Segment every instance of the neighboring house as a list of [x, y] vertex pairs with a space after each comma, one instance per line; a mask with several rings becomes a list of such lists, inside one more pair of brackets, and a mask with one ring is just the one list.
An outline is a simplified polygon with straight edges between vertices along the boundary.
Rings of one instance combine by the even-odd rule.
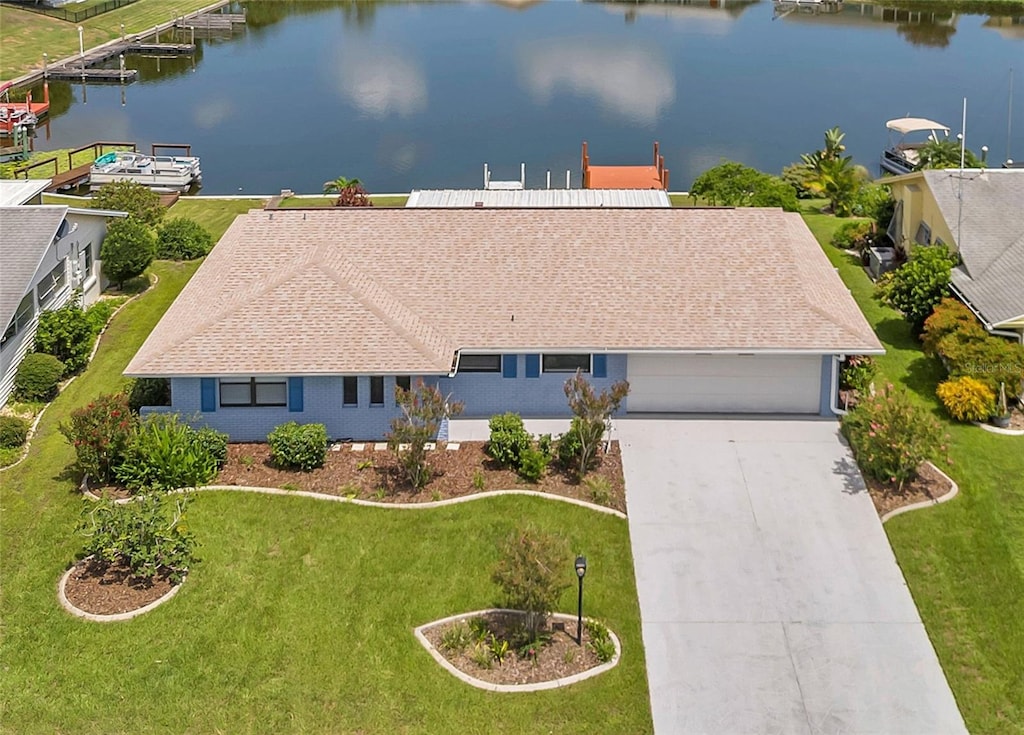
[[[99, 254], [108, 218], [126, 216], [122, 213], [52, 205], [33, 206], [0, 206], [0, 321], [5, 327], [0, 344], [0, 405], [4, 405], [12, 392], [15, 373], [22, 358], [32, 347], [39, 314], [43, 309], [57, 309], [66, 304], [75, 290], [81, 290], [84, 306], [97, 299], [103, 287]], [[6, 185], [12, 182], [3, 182], [5, 186], [0, 187], [0, 197], [10, 202]]]
[[911, 256], [913, 248], [920, 245], [942, 245], [959, 254], [961, 263], [952, 271], [951, 289], [978, 317], [989, 332], [1024, 341], [1024, 169], [998, 169], [928, 170], [884, 179], [898, 205], [888, 232], [895, 244]]
[[173, 410], [226, 432], [236, 441], [262, 440], [275, 425], [289, 420], [324, 423], [331, 438], [382, 439], [397, 413], [393, 390], [421, 378], [465, 404], [464, 416], [484, 417], [511, 410], [530, 417], [569, 415], [562, 385], [579, 368], [599, 389], [625, 378], [632, 384], [624, 412], [686, 412], [832, 415], [838, 360], [844, 354], [880, 354], [883, 348], [800, 216], [772, 209], [604, 209], [352, 209], [252, 211], [236, 219], [127, 366], [126, 376], [170, 378]]

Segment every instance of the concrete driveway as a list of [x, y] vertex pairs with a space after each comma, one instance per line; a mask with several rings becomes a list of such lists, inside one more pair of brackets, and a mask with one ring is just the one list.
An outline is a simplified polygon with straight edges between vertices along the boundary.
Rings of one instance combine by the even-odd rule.
[[630, 531], [638, 587], [655, 731], [659, 735], [682, 733], [871, 733], [905, 735], [967, 732], [965, 726], [861, 478], [839, 437], [836, 422], [807, 420], [705, 420], [629, 419], [617, 421], [626, 479]]

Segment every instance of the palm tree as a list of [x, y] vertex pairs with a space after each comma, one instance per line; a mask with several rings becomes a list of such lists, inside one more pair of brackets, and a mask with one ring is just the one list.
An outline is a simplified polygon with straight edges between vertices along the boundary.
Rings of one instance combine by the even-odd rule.
[[340, 193], [346, 189], [362, 185], [360, 179], [356, 178], [347, 178], [343, 176], [339, 176], [334, 180], [325, 182], [323, 186], [323, 193]]

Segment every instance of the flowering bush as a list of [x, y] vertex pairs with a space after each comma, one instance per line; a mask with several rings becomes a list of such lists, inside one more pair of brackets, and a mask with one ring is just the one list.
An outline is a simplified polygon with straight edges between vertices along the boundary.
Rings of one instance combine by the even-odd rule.
[[79, 469], [85, 474], [99, 482], [109, 482], [115, 480], [115, 469], [122, 463], [129, 444], [137, 428], [138, 420], [129, 408], [127, 396], [122, 393], [102, 395], [85, 407], [72, 412], [70, 424], [61, 424], [60, 430], [75, 450]]
[[924, 409], [910, 401], [906, 391], [896, 389], [891, 384], [874, 395], [865, 396], [842, 420], [842, 431], [850, 443], [861, 470], [866, 474], [882, 482], [894, 484], [901, 490], [904, 483], [916, 476], [918, 467], [924, 460], [937, 457], [945, 449], [943, 432], [939, 421]]
[[995, 394], [986, 384], [967, 376], [959, 378], [943, 382], [937, 387], [937, 394], [946, 409], [955, 420], [962, 421], [982, 421], [995, 412]]

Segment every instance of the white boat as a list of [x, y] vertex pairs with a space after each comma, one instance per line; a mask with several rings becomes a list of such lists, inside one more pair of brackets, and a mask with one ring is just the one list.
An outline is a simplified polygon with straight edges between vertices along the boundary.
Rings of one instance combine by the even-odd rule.
[[96, 159], [90, 169], [89, 185], [91, 190], [96, 190], [105, 184], [125, 180], [133, 180], [156, 191], [175, 192], [185, 192], [193, 186], [201, 184], [200, 158], [191, 156], [155, 156], [126, 151], [113, 151], [105, 154]]
[[[937, 141], [948, 136], [950, 129], [941, 123], [922, 118], [907, 117], [887, 121], [886, 126], [890, 133], [889, 144], [883, 152], [880, 163], [881, 171], [898, 175], [912, 172], [919, 163], [919, 149], [930, 140]], [[914, 139], [908, 140], [908, 135], [925, 132], [929, 134], [920, 140]]]

